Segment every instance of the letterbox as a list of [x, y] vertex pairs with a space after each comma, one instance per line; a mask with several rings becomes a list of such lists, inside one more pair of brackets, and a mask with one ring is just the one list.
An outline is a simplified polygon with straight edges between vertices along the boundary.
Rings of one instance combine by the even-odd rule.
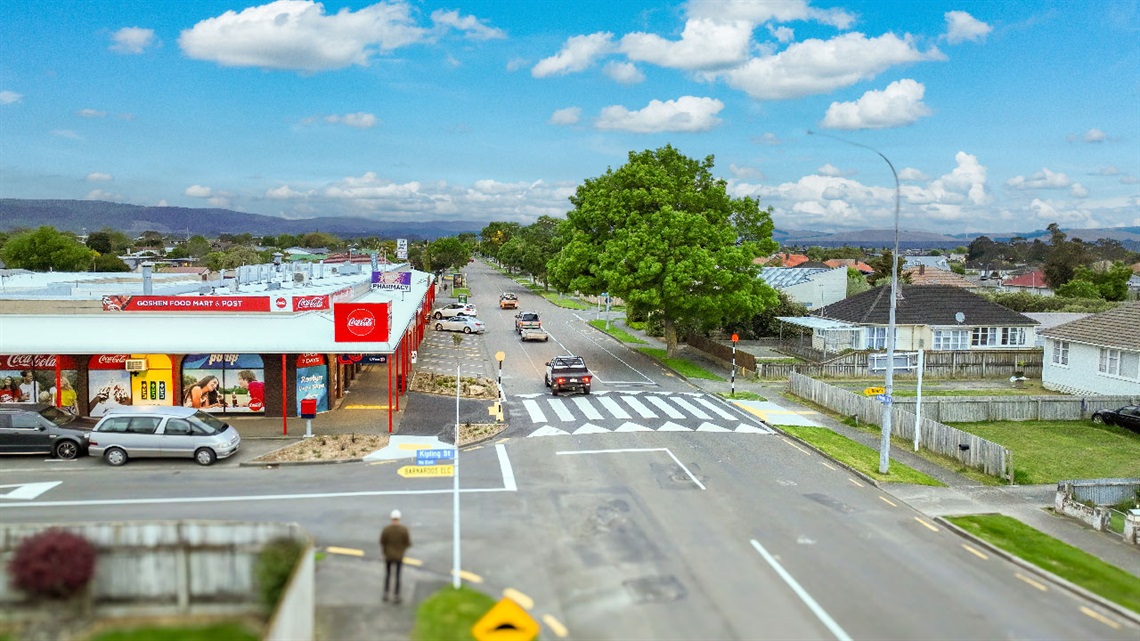
[[301, 417], [308, 419], [315, 418], [317, 413], [317, 399], [313, 398], [305, 398], [300, 400]]

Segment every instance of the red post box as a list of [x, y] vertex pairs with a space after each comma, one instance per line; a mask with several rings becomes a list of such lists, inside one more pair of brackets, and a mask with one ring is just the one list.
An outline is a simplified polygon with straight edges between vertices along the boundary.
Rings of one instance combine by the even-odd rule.
[[315, 418], [317, 413], [317, 399], [313, 398], [306, 398], [300, 400], [300, 407], [301, 417], [307, 419]]

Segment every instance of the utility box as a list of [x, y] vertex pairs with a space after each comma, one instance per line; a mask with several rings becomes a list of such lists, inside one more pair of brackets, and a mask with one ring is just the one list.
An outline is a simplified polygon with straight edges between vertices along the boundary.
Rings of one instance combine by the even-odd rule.
[[315, 418], [317, 413], [317, 399], [313, 398], [306, 398], [300, 400], [300, 408], [301, 418], [310, 419]]

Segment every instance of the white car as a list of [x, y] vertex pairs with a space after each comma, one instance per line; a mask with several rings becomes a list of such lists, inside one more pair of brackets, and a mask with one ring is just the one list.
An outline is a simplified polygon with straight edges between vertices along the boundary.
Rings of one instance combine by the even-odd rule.
[[435, 319], [451, 318], [459, 314], [463, 314], [473, 317], [477, 315], [476, 308], [474, 304], [453, 303], [446, 306], [436, 309], [432, 315]]
[[124, 406], [110, 411], [101, 418], [89, 435], [89, 451], [92, 456], [102, 456], [107, 463], [113, 466], [121, 466], [130, 459], [144, 457], [178, 457], [191, 458], [202, 465], [212, 465], [216, 460], [227, 458], [237, 452], [240, 446], [240, 436], [233, 427], [209, 414], [192, 408], [163, 406]]
[[463, 314], [459, 314], [450, 318], [436, 320], [434, 326], [436, 331], [461, 331], [466, 334], [477, 333], [484, 333], [485, 329], [485, 323], [473, 316]]

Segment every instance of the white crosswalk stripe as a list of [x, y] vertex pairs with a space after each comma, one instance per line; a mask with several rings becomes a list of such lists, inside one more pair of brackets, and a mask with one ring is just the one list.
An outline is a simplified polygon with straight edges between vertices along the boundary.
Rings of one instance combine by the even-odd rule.
[[658, 418], [657, 414], [653, 412], [639, 401], [635, 396], [622, 396], [621, 399], [638, 413], [642, 418]]
[[599, 401], [610, 413], [613, 417], [621, 419], [628, 419], [632, 416], [626, 412], [616, 401], [608, 397], [600, 397]]
[[602, 420], [603, 416], [590, 402], [586, 397], [574, 397], [573, 400], [578, 408], [587, 419], [592, 420]]
[[537, 423], [545, 423], [547, 419], [541, 409], [537, 401], [531, 399], [523, 400], [523, 405], [529, 415], [532, 422]]
[[674, 402], [694, 416], [701, 419], [710, 420], [712, 417], [682, 398], [674, 398], [673, 401]]
[[676, 419], [682, 419], [686, 418], [686, 415], [670, 405], [666, 400], [656, 395], [651, 395], [646, 398], [650, 403], [654, 405], [664, 412], [669, 418]]
[[725, 419], [732, 420], [738, 417], [728, 412], [720, 406], [704, 398], [696, 398], [697, 402], [706, 407], [723, 418]]
[[568, 410], [563, 400], [561, 399], [550, 399], [548, 404], [561, 421], [575, 421], [573, 413]]

